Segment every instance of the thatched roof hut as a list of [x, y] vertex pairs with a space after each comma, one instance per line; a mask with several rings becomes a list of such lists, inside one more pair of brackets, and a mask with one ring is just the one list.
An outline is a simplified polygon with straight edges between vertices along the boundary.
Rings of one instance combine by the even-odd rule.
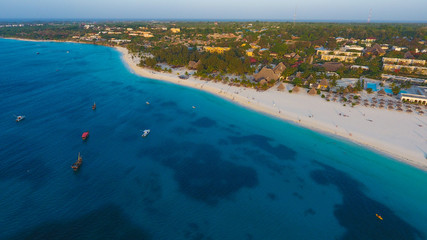
[[197, 62], [193, 61], [189, 61], [188, 66], [189, 69], [193, 70], [197, 69], [201, 62], [200, 60]]
[[272, 69], [269, 69], [265, 67], [264, 66], [261, 70], [261, 71], [254, 75], [254, 80], [258, 82], [264, 79], [268, 81], [273, 80], [278, 80], [280, 75], [275, 73]]
[[330, 72], [334, 72], [343, 67], [345, 66], [341, 63], [333, 62], [327, 62], [323, 64], [322, 67], [324, 67], [325, 70]]
[[278, 91], [284, 91], [285, 89], [285, 87], [283, 83], [281, 83], [277, 88]]
[[275, 74], [281, 75], [282, 73], [286, 68], [286, 67], [281, 61], [273, 70]]
[[410, 51], [408, 51], [404, 54], [404, 58], [407, 59], [415, 59], [415, 58]]
[[375, 44], [371, 47], [368, 47], [365, 51], [365, 53], [369, 54], [382, 56], [383, 55], [386, 53], [384, 49], [383, 50], [379, 44]]

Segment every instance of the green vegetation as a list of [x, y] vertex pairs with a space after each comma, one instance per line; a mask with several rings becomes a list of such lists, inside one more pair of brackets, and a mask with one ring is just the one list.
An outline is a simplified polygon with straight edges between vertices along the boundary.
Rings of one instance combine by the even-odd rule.
[[[288, 81], [297, 86], [308, 87], [319, 82], [325, 78], [329, 80], [329, 88], [341, 93], [363, 91], [364, 82], [359, 81], [351, 88], [337, 87], [340, 78], [355, 78], [366, 77], [380, 80], [384, 72], [382, 57], [404, 58], [409, 50], [409, 57], [427, 61], [426, 44], [427, 29], [424, 24], [404, 24], [304, 23], [267, 22], [152, 22], [100, 22], [96, 23], [68, 22], [0, 23], [0, 37], [11, 37], [44, 40], [72, 41], [112, 46], [123, 45], [140, 60], [140, 65], [159, 71], [171, 72], [178, 67], [187, 67], [185, 75], [194, 75], [207, 80], [221, 81], [230, 84], [256, 88], [262, 90], [273, 86], [280, 80]], [[286, 68], [279, 72], [279, 76], [272, 79], [268, 78], [261, 84], [252, 77], [264, 67], [272, 69], [279, 63], [283, 63]], [[426, 77], [416, 72], [403, 68], [391, 74], [415, 77]], [[408, 81], [400, 86], [392, 86], [393, 94], [412, 85]], [[327, 61], [316, 49], [326, 49], [327, 55], [333, 55]], [[348, 55], [354, 57], [350, 62], [339, 58]], [[379, 52], [371, 51], [370, 46], [375, 46], [383, 50]], [[326, 66], [332, 62], [336, 67]], [[373, 42], [367, 38], [376, 38]], [[368, 93], [372, 93], [372, 89], [367, 89]]]

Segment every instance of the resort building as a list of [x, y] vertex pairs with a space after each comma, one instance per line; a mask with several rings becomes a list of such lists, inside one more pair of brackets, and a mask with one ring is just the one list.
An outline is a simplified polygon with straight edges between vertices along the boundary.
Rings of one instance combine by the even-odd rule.
[[357, 57], [349, 56], [333, 55], [322, 55], [321, 58], [321, 60], [328, 61], [332, 61], [337, 60], [343, 62], [356, 62], [354, 61], [358, 58]]
[[204, 51], [212, 53], [217, 53], [222, 54], [226, 51], [228, 51], [232, 48], [228, 47], [216, 47], [204, 46], [203, 49]]
[[401, 58], [391, 58], [383, 57], [383, 63], [388, 64], [405, 65], [416, 65], [423, 66], [426, 64], [426, 60], [409, 59]]
[[250, 49], [246, 50], [246, 55], [250, 57], [252, 57], [254, 54], [254, 50], [256, 49]]
[[173, 33], [179, 33], [180, 32], [180, 28], [172, 28], [169, 30]]
[[362, 51], [364, 50], [364, 47], [363, 47], [356, 45], [346, 45], [342, 48], [345, 50], [349, 50]]
[[125, 39], [112, 39], [109, 41], [117, 44], [127, 43], [131, 42], [131, 40]]
[[393, 51], [402, 51], [407, 50], [407, 47], [404, 47], [394, 46], [390, 49]]
[[427, 79], [416, 78], [400, 76], [393, 75], [387, 74], [383, 74], [381, 75], [382, 79], [387, 80], [394, 81], [409, 82], [417, 84], [427, 84]]
[[330, 72], [334, 72], [343, 67], [345, 66], [341, 63], [333, 62], [327, 62], [321, 65], [318, 66], [325, 68], [324, 69], [326, 70], [324, 71]]
[[427, 75], [427, 67], [413, 66], [402, 65], [388, 64], [383, 64], [383, 70], [385, 71], [394, 72], [398, 72], [402, 70], [405, 70], [411, 73], [413, 73], [423, 75]]
[[320, 89], [325, 90], [329, 87], [329, 83], [327, 79], [323, 79], [319, 82], [318, 87]]
[[279, 63], [274, 69], [270, 69], [266, 67], [263, 67], [259, 72], [254, 75], [254, 80], [257, 82], [261, 82], [259, 81], [265, 80], [268, 82], [272, 80], [276, 81], [277, 80], [281, 78], [282, 71], [283, 72], [286, 68], [286, 67], [283, 63]]
[[417, 88], [416, 89], [417, 93], [413, 94], [405, 93], [401, 93], [400, 96], [401, 101], [407, 101], [419, 104], [426, 105], [427, 105], [427, 87], [419, 87]]
[[385, 55], [386, 51], [378, 44], [374, 44], [373, 46], [365, 49], [365, 54], [374, 55], [382, 56]]
[[336, 37], [335, 39], [337, 43], [344, 42], [344, 41], [348, 41], [348, 39], [341, 37]]
[[339, 50], [326, 50], [321, 49], [317, 50], [317, 55], [332, 55], [349, 56], [353, 56], [358, 57], [362, 55], [360, 52], [350, 52]]
[[368, 66], [354, 65], [353, 65], [349, 68], [354, 69], [362, 69], [364, 71], [368, 71], [369, 69], [369, 67]]
[[317, 55], [321, 55], [321, 60], [327, 61], [331, 61], [336, 60], [343, 62], [353, 62], [359, 57], [363, 54], [359, 52], [350, 52], [338, 50], [332, 50], [334, 51], [329, 50], [319, 49], [317, 51]]

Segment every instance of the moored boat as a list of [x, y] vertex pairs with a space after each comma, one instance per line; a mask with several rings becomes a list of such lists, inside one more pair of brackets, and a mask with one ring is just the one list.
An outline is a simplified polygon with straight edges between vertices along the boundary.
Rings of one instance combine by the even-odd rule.
[[93, 106], [92, 104], [92, 109], [95, 110], [96, 110], [96, 103], [94, 102]]
[[17, 115], [16, 122], [22, 121], [25, 117], [26, 116], [20, 116], [22, 115], [18, 116]]
[[79, 152], [77, 161], [70, 167], [75, 171], [77, 171], [81, 165], [82, 163], [82, 158], [80, 154], [80, 152]]
[[150, 129], [147, 129], [143, 130], [142, 138], [143, 137], [149, 136], [147, 135], [149, 134], [151, 130]]
[[87, 139], [89, 135], [89, 131], [85, 132], [82, 134], [82, 139], [85, 140]]

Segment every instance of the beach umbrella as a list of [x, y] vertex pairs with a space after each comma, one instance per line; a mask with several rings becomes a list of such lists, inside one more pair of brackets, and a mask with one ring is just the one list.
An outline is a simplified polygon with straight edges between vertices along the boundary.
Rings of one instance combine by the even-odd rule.
[[393, 109], [393, 106], [392, 105], [388, 105], [388, 109]]
[[307, 93], [310, 95], [316, 95], [317, 93], [316, 89], [314, 87]]
[[421, 110], [421, 107], [418, 106], [414, 109], [417, 110]]
[[369, 106], [369, 103], [365, 103], [364, 106]]
[[[373, 107], [376, 107], [376, 104], [372, 104], [369, 106]], [[369, 104], [368, 103], [368, 105], [369, 105]]]
[[277, 90], [280, 91], [284, 91], [285, 89], [285, 87], [283, 83], [282, 83], [278, 86]]
[[411, 113], [409, 112], [414, 112], [410, 109], [407, 109], [406, 112]]
[[399, 111], [403, 111], [403, 109], [399, 107], [395, 110]]
[[384, 105], [380, 104], [379, 107], [380, 108], [384, 108]]
[[422, 111], [417, 112], [421, 115], [425, 113]]

